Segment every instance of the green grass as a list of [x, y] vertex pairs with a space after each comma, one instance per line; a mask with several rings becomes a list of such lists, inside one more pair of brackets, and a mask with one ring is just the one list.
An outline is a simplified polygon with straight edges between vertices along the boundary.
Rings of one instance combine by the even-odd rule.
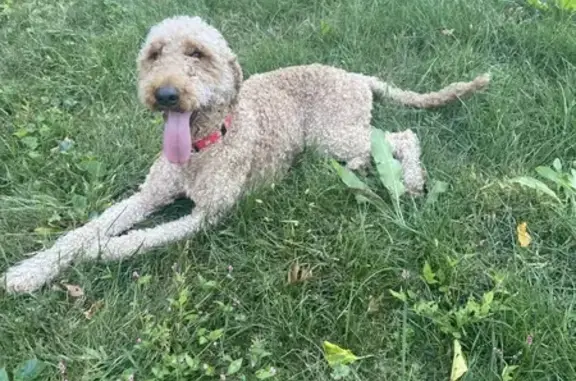
[[[573, 211], [531, 191], [498, 187], [500, 179], [532, 173], [537, 165], [549, 165], [557, 157], [570, 164], [576, 154], [576, 20], [558, 12], [538, 13], [510, 1], [272, 0], [170, 0], [0, 1], [0, 270], [53, 241], [59, 233], [78, 226], [110, 203], [134, 192], [160, 148], [159, 120], [136, 102], [134, 58], [149, 25], [177, 13], [199, 14], [218, 26], [240, 57], [246, 76], [288, 65], [320, 62], [383, 77], [403, 87], [425, 92], [490, 70], [494, 78], [488, 92], [436, 111], [415, 110], [384, 103], [375, 105], [374, 126], [389, 131], [413, 128], [422, 139], [424, 163], [431, 178], [451, 185], [434, 205], [403, 198], [404, 224], [397, 222], [392, 204], [382, 209], [359, 204], [325, 160], [308, 152], [284, 181], [247, 197], [220, 226], [190, 239], [123, 262], [83, 264], [63, 273], [59, 281], [81, 285], [86, 297], [76, 300], [51, 288], [26, 296], [0, 295], [0, 367], [11, 369], [24, 360], [37, 358], [48, 363], [43, 380], [63, 380], [56, 365], [65, 360], [69, 380], [126, 380], [133, 371], [137, 380], [219, 379], [232, 360], [244, 358], [240, 372], [226, 379], [254, 379], [256, 370], [274, 366], [277, 380], [329, 380], [331, 372], [323, 356], [322, 344], [325, 339], [366, 357], [352, 365], [355, 380], [449, 380], [454, 336], [459, 336], [470, 369], [462, 380], [500, 380], [505, 365], [516, 366], [514, 380], [576, 380], [576, 217]], [[488, 314], [454, 320], [471, 297], [480, 303], [484, 293], [496, 289]], [[286, 285], [288, 269], [296, 261], [314, 266], [314, 278], [302, 283]], [[171, 359], [186, 355], [215, 367], [215, 375], [202, 378], [203, 370], [190, 373]], [[516, 224], [527, 220], [533, 244], [521, 249], [516, 241]], [[255, 339], [270, 353], [251, 368], [249, 361]], [[179, 203], [157, 218], [162, 219], [187, 212], [190, 203]], [[89, 321], [82, 313], [100, 299], [105, 304]], [[426, 282], [421, 276], [427, 262], [440, 283]], [[214, 344], [198, 338], [223, 328], [223, 336]], [[389, 293], [402, 290], [417, 296], [405, 303]], [[153, 375], [153, 370], [170, 372], [165, 378]], [[368, 309], [371, 299], [380, 307]], [[452, 37], [440, 32], [453, 29]]]

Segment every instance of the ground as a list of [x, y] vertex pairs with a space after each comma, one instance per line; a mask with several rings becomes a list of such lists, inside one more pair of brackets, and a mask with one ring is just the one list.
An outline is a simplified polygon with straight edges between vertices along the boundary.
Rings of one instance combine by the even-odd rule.
[[[505, 367], [517, 380], [576, 380], [575, 244], [576, 218], [572, 208], [533, 191], [499, 186], [508, 177], [534, 174], [534, 167], [551, 164], [557, 157], [567, 166], [575, 156], [576, 33], [573, 19], [559, 13], [536, 13], [513, 1], [259, 0], [176, 0], [4, 1], [0, 2], [0, 271], [27, 253], [49, 244], [60, 232], [79, 225], [114, 201], [133, 192], [160, 150], [161, 118], [147, 112], [136, 100], [135, 56], [149, 25], [174, 14], [198, 14], [215, 23], [238, 53], [246, 75], [294, 64], [320, 62], [380, 76], [402, 87], [425, 92], [490, 70], [494, 78], [488, 92], [436, 111], [416, 110], [378, 103], [374, 112], [374, 127], [392, 131], [412, 128], [423, 141], [423, 160], [431, 180], [450, 185], [434, 204], [404, 197], [401, 206], [404, 222], [399, 222], [392, 205], [380, 209], [357, 202], [327, 161], [310, 152], [302, 156], [286, 180], [248, 196], [219, 227], [188, 240], [124, 262], [83, 264], [63, 273], [58, 282], [80, 286], [85, 296], [75, 297], [58, 284], [31, 295], [0, 295], [0, 366], [10, 370], [23, 361], [36, 358], [47, 363], [43, 380], [64, 380], [57, 363], [65, 362], [68, 380], [170, 380], [221, 379], [232, 363], [228, 380], [273, 376], [279, 380], [328, 380], [335, 377], [322, 354], [325, 339], [364, 357], [351, 365], [351, 380], [448, 380], [451, 371], [454, 339], [458, 337], [469, 368], [462, 380], [501, 380]], [[313, 278], [289, 285], [287, 272], [296, 263], [312, 265]], [[156, 217], [157, 221], [187, 212], [191, 203], [181, 202]], [[515, 227], [525, 221], [532, 241], [528, 247], [520, 247]]]

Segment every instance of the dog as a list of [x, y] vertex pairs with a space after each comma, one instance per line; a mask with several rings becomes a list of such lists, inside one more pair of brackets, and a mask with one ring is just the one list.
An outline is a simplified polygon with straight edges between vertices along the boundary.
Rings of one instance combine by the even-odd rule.
[[[92, 221], [59, 237], [52, 246], [9, 268], [1, 277], [7, 292], [33, 292], [49, 282], [73, 262], [95, 259], [114, 260], [128, 257], [163, 245], [190, 237], [204, 227], [216, 224], [247, 191], [267, 181], [282, 179], [296, 156], [307, 147], [313, 147], [321, 153], [346, 163], [350, 170], [362, 169], [371, 163], [371, 116], [374, 94], [409, 107], [428, 108], [439, 107], [485, 88], [491, 79], [486, 73], [469, 82], [456, 82], [438, 91], [422, 94], [400, 89], [377, 78], [321, 64], [294, 66], [254, 75], [245, 81], [238, 59], [220, 32], [199, 17], [176, 16], [165, 19], [150, 28], [137, 59], [139, 100], [148, 108], [164, 115], [162, 154], [152, 165], [143, 183], [135, 194], [113, 205]], [[386, 135], [394, 154], [402, 164], [405, 184], [409, 194], [421, 194], [424, 181], [419, 159], [421, 147], [415, 134], [407, 130]], [[183, 196], [193, 199], [195, 206], [188, 216], [147, 229], [129, 230], [160, 208]]]

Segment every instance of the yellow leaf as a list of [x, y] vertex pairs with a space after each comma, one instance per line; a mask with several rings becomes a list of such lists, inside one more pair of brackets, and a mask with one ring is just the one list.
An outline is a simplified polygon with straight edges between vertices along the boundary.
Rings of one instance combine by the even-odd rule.
[[468, 369], [467, 364], [461, 349], [461, 346], [458, 340], [454, 340], [454, 354], [451, 374], [450, 381], [456, 381], [462, 377], [466, 373]]
[[99, 300], [91, 305], [89, 309], [86, 311], [84, 311], [84, 316], [85, 314], [86, 319], [90, 320], [99, 309], [104, 305], [104, 301], [103, 300]]
[[521, 247], [526, 247], [530, 245], [531, 241], [531, 237], [527, 231], [527, 223], [525, 222], [521, 222], [517, 227], [517, 234], [519, 243]]
[[302, 282], [310, 280], [313, 276], [312, 270], [309, 265], [305, 264], [301, 265], [297, 263], [293, 263], [288, 272], [288, 283], [291, 284]]
[[331, 367], [338, 365], [346, 365], [354, 362], [359, 359], [350, 350], [342, 348], [338, 346], [327, 341], [324, 341], [323, 344], [325, 358]]

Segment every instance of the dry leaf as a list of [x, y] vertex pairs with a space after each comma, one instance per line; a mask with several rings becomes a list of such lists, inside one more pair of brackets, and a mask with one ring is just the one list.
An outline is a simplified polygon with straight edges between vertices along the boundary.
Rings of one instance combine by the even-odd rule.
[[313, 276], [311, 268], [307, 264], [299, 265], [298, 263], [294, 263], [291, 267], [288, 272], [288, 283], [291, 284], [301, 282], [308, 280]]
[[67, 290], [69, 295], [74, 298], [78, 298], [84, 296], [84, 292], [82, 288], [79, 286], [78, 285], [64, 284]]
[[454, 30], [455, 29], [442, 29], [441, 32], [443, 35], [448, 36], [453, 36]]
[[67, 374], [67, 367], [65, 362], [63, 361], [65, 360], [60, 360], [58, 364], [58, 367], [62, 380], [65, 381], [68, 379]]
[[85, 317], [89, 320], [94, 316], [97, 311], [101, 309], [101, 308], [104, 304], [104, 300], [100, 300], [92, 304], [88, 310], [84, 312]]
[[376, 298], [371, 295], [369, 297], [369, 301], [367, 311], [369, 313], [373, 313], [378, 312], [380, 308], [380, 304], [382, 300], [382, 296], [380, 296]]
[[456, 381], [462, 377], [466, 373], [468, 369], [464, 356], [461, 349], [461, 346], [458, 340], [454, 340], [454, 352], [452, 368], [451, 372], [450, 381]]
[[527, 231], [527, 223], [525, 222], [521, 222], [517, 227], [517, 235], [519, 243], [521, 247], [526, 247], [530, 245], [532, 239], [528, 232]]

